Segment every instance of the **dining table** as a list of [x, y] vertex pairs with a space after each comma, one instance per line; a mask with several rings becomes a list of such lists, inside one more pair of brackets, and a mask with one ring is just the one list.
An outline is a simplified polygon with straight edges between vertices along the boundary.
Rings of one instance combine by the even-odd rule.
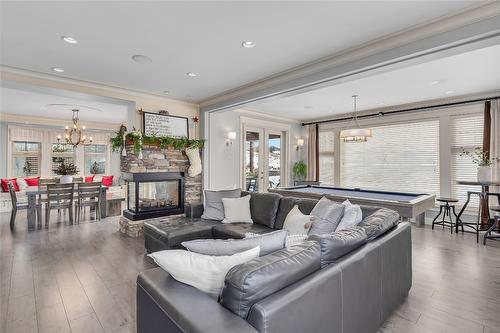
[[[27, 211], [27, 221], [29, 230], [35, 229], [36, 224], [36, 220], [37, 208], [36, 210], [37, 202], [37, 198], [47, 193], [47, 186], [31, 186], [26, 189], [27, 202], [28, 206]], [[106, 193], [108, 188], [105, 186], [101, 187], [100, 199], [102, 204], [100, 205], [101, 213], [101, 217], [107, 217], [107, 209], [106, 200], [107, 196]], [[77, 196], [78, 194], [78, 187], [79, 186], [75, 186], [74, 191]], [[76, 185], [79, 183], [74, 183]]]
[[[457, 234], [459, 226], [466, 226], [471, 227], [470, 223], [465, 223], [460, 219], [462, 215], [466, 209], [471, 199], [471, 195], [477, 195], [479, 198], [479, 207], [477, 221], [476, 225], [479, 230], [476, 230], [477, 238], [477, 242], [479, 239], [478, 231], [482, 228], [484, 224], [485, 231], [490, 227], [490, 223], [492, 219], [490, 219], [488, 207], [488, 198], [491, 194], [489, 190], [489, 186], [500, 186], [500, 180], [496, 181], [472, 181], [458, 180], [457, 183], [459, 185], [478, 186], [482, 190], [474, 191], [467, 191], [467, 199], [465, 203], [462, 207], [457, 217], [457, 222], [455, 226]], [[487, 212], [487, 223], [483, 223], [481, 219], [482, 217], [482, 212]]]

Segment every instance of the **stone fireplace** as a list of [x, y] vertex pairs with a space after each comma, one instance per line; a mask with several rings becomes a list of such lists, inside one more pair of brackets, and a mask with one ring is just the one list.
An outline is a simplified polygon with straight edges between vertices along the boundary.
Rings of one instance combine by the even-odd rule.
[[[143, 190], [145, 195], [141, 201], [142, 211], [152, 213], [147, 218], [153, 217], [160, 208], [169, 206], [173, 209], [167, 214], [183, 214], [185, 208], [192, 204], [200, 204], [202, 195], [202, 174], [193, 177], [189, 177], [187, 171], [189, 167], [189, 161], [183, 150], [178, 150], [171, 148], [160, 148], [156, 146], [143, 145], [142, 158], [140, 160], [134, 151], [133, 145], [126, 145], [126, 156], [121, 156], [121, 171], [125, 179], [138, 179], [142, 177], [149, 178], [161, 177], [167, 173], [174, 175], [183, 176], [184, 185], [183, 193], [179, 193], [180, 197], [177, 199], [174, 198], [171, 182], [167, 187], [166, 183], [160, 186], [153, 185], [146, 181], [147, 185]], [[120, 231], [132, 237], [136, 237], [142, 234], [144, 221], [133, 217], [130, 207], [131, 202], [129, 197], [127, 203], [127, 208], [120, 220]], [[183, 201], [183, 207], [179, 206], [177, 201]], [[131, 205], [137, 205], [137, 198], [133, 198], [135, 202]], [[163, 188], [165, 189], [165, 193], [169, 192], [168, 196], [164, 195]], [[134, 189], [134, 194], [138, 193]], [[135, 209], [140, 207], [131, 207]]]

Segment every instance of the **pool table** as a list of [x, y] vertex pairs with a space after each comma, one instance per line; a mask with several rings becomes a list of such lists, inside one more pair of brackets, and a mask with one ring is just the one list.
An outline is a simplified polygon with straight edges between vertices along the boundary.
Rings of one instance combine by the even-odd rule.
[[425, 222], [425, 212], [429, 209], [434, 207], [435, 201], [435, 195], [380, 191], [359, 189], [359, 188], [352, 189], [317, 185], [302, 185], [304, 186], [283, 187], [268, 190], [271, 192], [278, 193], [284, 196], [319, 199], [323, 196], [336, 201], [342, 201], [346, 199], [353, 203], [365, 205], [384, 207], [398, 211], [403, 220], [414, 219], [418, 226], [423, 226]]

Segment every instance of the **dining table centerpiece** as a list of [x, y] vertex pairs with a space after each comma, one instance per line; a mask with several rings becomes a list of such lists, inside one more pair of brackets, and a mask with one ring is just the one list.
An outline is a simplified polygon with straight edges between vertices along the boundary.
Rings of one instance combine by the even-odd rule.
[[57, 175], [61, 176], [59, 180], [62, 184], [72, 183], [73, 181], [73, 175], [77, 175], [79, 171], [77, 167], [71, 162], [66, 162], [63, 158], [62, 160], [57, 167], [53, 169], [53, 172]]

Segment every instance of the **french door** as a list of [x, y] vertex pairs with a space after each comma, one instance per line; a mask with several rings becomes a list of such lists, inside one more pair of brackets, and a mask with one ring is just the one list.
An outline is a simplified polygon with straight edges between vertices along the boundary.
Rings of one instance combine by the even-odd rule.
[[242, 185], [244, 190], [252, 192], [265, 192], [267, 189], [285, 185], [286, 181], [286, 148], [286, 141], [287, 131], [274, 130], [263, 127], [243, 126], [244, 132], [243, 141], [243, 170]]

